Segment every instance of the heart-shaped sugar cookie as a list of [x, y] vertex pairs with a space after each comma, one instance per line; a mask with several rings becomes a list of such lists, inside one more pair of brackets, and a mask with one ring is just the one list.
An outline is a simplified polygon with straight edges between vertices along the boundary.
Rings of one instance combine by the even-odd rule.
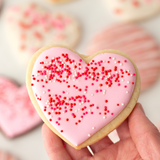
[[54, 4], [58, 4], [65, 3], [70, 1], [74, 1], [72, 0], [47, 0], [53, 3]]
[[160, 1], [158, 0], [106, 0], [108, 8], [117, 18], [118, 19], [125, 22], [133, 22], [143, 20], [151, 17], [159, 13], [160, 11]]
[[113, 130], [125, 120], [136, 104], [140, 90], [140, 79], [139, 74], [135, 65], [129, 57], [120, 51], [110, 50], [104, 50], [89, 56], [81, 55], [72, 50], [62, 46], [48, 46], [50, 47], [45, 47], [38, 51], [32, 58], [29, 65], [27, 75], [27, 86], [31, 100], [39, 114], [44, 121], [51, 129], [53, 131], [73, 147], [79, 149], [91, 144], [101, 139]]
[[66, 13], [55, 11], [47, 11], [49, 10], [43, 8], [36, 4], [28, 3], [30, 4], [17, 5], [9, 7], [6, 13], [6, 29], [9, 41], [17, 56], [22, 63], [27, 64], [34, 53], [38, 50], [44, 46], [54, 44], [61, 44], [66, 45], [71, 47], [75, 47], [79, 39], [80, 35], [80, 29], [79, 24], [76, 19], [71, 16], [72, 15], [67, 15]]
[[28, 95], [28, 93], [25, 85], [19, 88], [12, 82], [6, 78], [0, 77], [0, 129], [7, 137], [12, 138], [18, 136], [27, 132], [41, 123], [43, 123], [42, 122], [39, 116], [33, 106]]

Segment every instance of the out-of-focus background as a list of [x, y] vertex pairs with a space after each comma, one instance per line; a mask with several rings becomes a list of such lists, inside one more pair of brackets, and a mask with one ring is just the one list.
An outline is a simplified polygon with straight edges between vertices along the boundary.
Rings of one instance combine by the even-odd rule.
[[[33, 0], [30, 2], [36, 2], [41, 5], [48, 9], [55, 11], [55, 10], [66, 11], [77, 18], [80, 23], [82, 32], [81, 33], [81, 37], [80, 41], [75, 49], [81, 54], [85, 54], [88, 45], [92, 38], [97, 32], [116, 21], [116, 20], [108, 11], [104, 0], [76, 0], [66, 3], [59, 5], [53, 5], [47, 2], [47, 0]], [[45, 160], [49, 159], [44, 148], [42, 140], [41, 131], [41, 125], [26, 134], [21, 136], [14, 139], [9, 139], [0, 132], [0, 150], [8, 151], [12, 153], [22, 160]], [[29, 0], [12, 0], [3, 0], [3, 5], [1, 6], [0, 19], [0, 75], [6, 76], [17, 81], [20, 85], [25, 84], [26, 66], [21, 65], [17, 59], [12, 53], [13, 51], [8, 42], [6, 36], [4, 20], [4, 14], [8, 6], [15, 4], [29, 2]], [[156, 126], [160, 126], [160, 115], [159, 117], [160, 109], [160, 77], [156, 83], [143, 92], [141, 94], [139, 100], [142, 104], [145, 110], [146, 114], [150, 119]], [[146, 29], [149, 33], [153, 35], [159, 44], [160, 46], [160, 14], [144, 21], [136, 23]]]

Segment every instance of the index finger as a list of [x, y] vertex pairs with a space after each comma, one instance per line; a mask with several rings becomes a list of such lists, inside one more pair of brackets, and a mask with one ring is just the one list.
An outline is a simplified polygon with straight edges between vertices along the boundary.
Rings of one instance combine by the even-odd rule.
[[63, 141], [54, 133], [48, 128], [46, 124], [43, 124], [42, 129], [42, 133], [44, 145], [50, 160], [72, 160], [70, 156], [66, 150], [64, 146]]

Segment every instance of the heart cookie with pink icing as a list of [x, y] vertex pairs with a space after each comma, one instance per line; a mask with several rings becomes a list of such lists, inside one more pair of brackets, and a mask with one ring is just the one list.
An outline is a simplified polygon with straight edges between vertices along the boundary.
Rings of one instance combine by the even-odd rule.
[[37, 111], [43, 120], [49, 127], [54, 132], [58, 135], [65, 141], [76, 149], [80, 149], [96, 142], [107, 135], [123, 122], [126, 119], [133, 109], [137, 101], [140, 90], [140, 77], [137, 69], [133, 61], [125, 54], [119, 51], [113, 50], [104, 50], [89, 56], [82, 55], [71, 49], [61, 46], [49, 46], [43, 48], [34, 54], [29, 65], [27, 75], [27, 86], [30, 97]]
[[42, 123], [41, 119], [34, 108], [31, 102], [27, 91], [26, 86], [18, 87], [12, 82], [8, 79], [3, 77], [0, 77], [0, 129], [7, 137], [12, 138], [16, 137], [27, 132], [37, 126]]

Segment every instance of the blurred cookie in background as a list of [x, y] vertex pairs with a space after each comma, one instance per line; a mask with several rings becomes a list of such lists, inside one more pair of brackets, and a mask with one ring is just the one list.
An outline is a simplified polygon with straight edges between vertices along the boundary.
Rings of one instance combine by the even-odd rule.
[[141, 78], [141, 89], [142, 91], [146, 89], [154, 83], [155, 83], [158, 78], [160, 69], [160, 49], [157, 43], [153, 37], [143, 29], [138, 26], [139, 25], [129, 24], [124, 24], [120, 23], [122, 24], [115, 24], [105, 28], [105, 29], [96, 34], [89, 45], [87, 50], [87, 54], [90, 55], [100, 50], [108, 49], [112, 49], [119, 50], [129, 55], [133, 60], [136, 64], [139, 70]]
[[25, 133], [37, 126], [41, 124], [42, 122], [39, 116], [33, 106], [31, 102], [27, 91], [26, 86], [19, 87], [17, 86], [12, 82], [8, 79], [3, 77], [0, 77], [0, 129], [5, 136], [9, 138], [13, 138]]
[[127, 22], [133, 22], [138, 21], [149, 18], [155, 15], [160, 12], [160, 1], [158, 0], [106, 0], [107, 4], [107, 6], [110, 12], [119, 20]]
[[0, 151], [0, 160], [18, 160], [16, 157], [10, 154], [3, 151]]
[[60, 4], [65, 3], [70, 1], [74, 1], [72, 0], [47, 0], [53, 3], [54, 4]]
[[39, 5], [35, 4], [26, 4], [22, 5], [16, 5], [8, 8], [7, 12], [6, 13], [6, 25], [5, 25], [8, 37], [9, 40], [11, 45], [14, 50], [14, 52], [22, 63], [27, 65], [32, 55], [38, 50], [44, 46], [48, 45], [59, 44], [65, 45], [74, 48], [77, 44], [80, 38], [80, 33], [81, 35], [79, 24], [76, 19], [69, 15], [65, 13], [59, 12], [49, 11], [46, 9], [40, 7]]

